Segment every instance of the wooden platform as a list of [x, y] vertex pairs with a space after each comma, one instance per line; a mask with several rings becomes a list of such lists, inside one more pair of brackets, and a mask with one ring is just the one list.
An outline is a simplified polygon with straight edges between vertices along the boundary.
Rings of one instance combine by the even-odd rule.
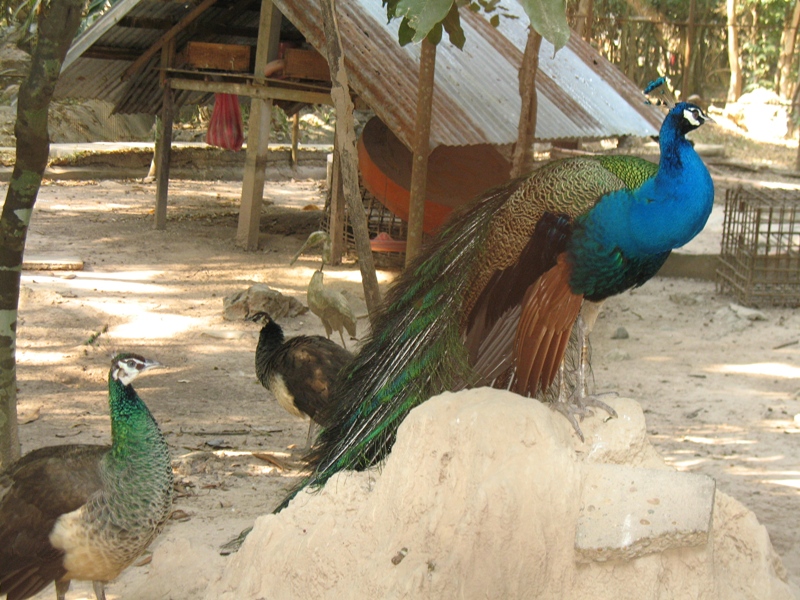
[[83, 270], [84, 266], [83, 260], [77, 257], [65, 256], [67, 257], [55, 256], [33, 255], [29, 256], [25, 255], [23, 261], [22, 270], [44, 271], [65, 270], [69, 271], [76, 270]]

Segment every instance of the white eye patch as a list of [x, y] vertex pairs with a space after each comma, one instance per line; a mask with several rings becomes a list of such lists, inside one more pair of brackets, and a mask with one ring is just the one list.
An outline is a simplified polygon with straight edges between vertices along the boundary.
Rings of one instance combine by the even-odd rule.
[[695, 126], [700, 126], [702, 123], [702, 121], [698, 119], [695, 111], [690, 109], [684, 109], [683, 114], [684, 118], [691, 124]]

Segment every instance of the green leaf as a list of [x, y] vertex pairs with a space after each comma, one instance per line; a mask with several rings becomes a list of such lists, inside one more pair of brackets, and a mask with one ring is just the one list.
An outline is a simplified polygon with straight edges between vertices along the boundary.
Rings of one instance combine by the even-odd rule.
[[387, 22], [389, 22], [397, 16], [396, 12], [399, 0], [382, 0], [382, 4], [386, 7], [387, 17]]
[[436, 23], [429, 33], [427, 37], [429, 42], [434, 45], [438, 45], [442, 38], [443, 27], [441, 22]]
[[398, 33], [398, 40], [401, 47], [406, 45], [412, 42], [416, 33], [414, 29], [410, 27], [407, 17], [404, 17], [400, 25]]
[[566, 18], [565, 0], [518, 0], [529, 17], [532, 27], [546, 39], [553, 44], [555, 52], [567, 44], [570, 33]]
[[453, 4], [442, 24], [449, 37], [450, 42], [459, 49], [463, 49], [464, 44], [466, 40], [464, 31], [460, 23], [460, 17], [457, 4]]
[[396, 16], [402, 16], [408, 20], [409, 27], [415, 31], [413, 42], [419, 42], [429, 35], [436, 25], [440, 24], [447, 15], [455, 0], [399, 0], [395, 13]]

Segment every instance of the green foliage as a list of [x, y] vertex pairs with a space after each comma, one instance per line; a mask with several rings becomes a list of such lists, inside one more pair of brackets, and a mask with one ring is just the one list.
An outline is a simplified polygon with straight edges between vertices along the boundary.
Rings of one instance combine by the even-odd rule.
[[[467, 7], [474, 12], [484, 12], [490, 16], [489, 22], [496, 27], [500, 24], [501, 18], [510, 16], [499, 0], [383, 0], [389, 21], [398, 18], [402, 19], [397, 37], [401, 46], [426, 39], [435, 44], [440, 41], [443, 29], [448, 35], [450, 42], [458, 48], [462, 48], [466, 40], [458, 11], [460, 7]], [[566, 18], [565, 0], [515, 0], [523, 7], [530, 20], [532, 26], [558, 49], [566, 44], [570, 33]]]
[[545, 39], [552, 43], [556, 51], [563, 47], [569, 39], [570, 31], [566, 18], [566, 8], [564, 0], [518, 0], [528, 16], [532, 27]]
[[[787, 18], [791, 19], [792, 2], [788, 0], [737, 0], [741, 63], [744, 80], [744, 88], [748, 90], [757, 87], [770, 87], [775, 80], [776, 71], [781, 49], [781, 36], [784, 23]], [[793, 68], [791, 73], [796, 73], [797, 69]]]

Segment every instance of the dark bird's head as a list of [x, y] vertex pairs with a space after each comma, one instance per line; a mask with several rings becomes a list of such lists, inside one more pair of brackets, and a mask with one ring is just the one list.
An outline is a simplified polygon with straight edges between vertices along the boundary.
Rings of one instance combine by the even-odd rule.
[[272, 319], [268, 313], [260, 311], [247, 316], [245, 320], [251, 321], [263, 326], [267, 325]]
[[662, 129], [668, 126], [672, 127], [684, 135], [698, 128], [706, 122], [714, 122], [714, 120], [710, 117], [698, 106], [687, 102], [680, 102], [671, 109], [665, 119]]
[[112, 359], [111, 365], [110, 376], [114, 380], [119, 381], [124, 385], [128, 385], [140, 374], [152, 368], [163, 366], [159, 362], [145, 358], [140, 355], [132, 353], [120, 353]]

